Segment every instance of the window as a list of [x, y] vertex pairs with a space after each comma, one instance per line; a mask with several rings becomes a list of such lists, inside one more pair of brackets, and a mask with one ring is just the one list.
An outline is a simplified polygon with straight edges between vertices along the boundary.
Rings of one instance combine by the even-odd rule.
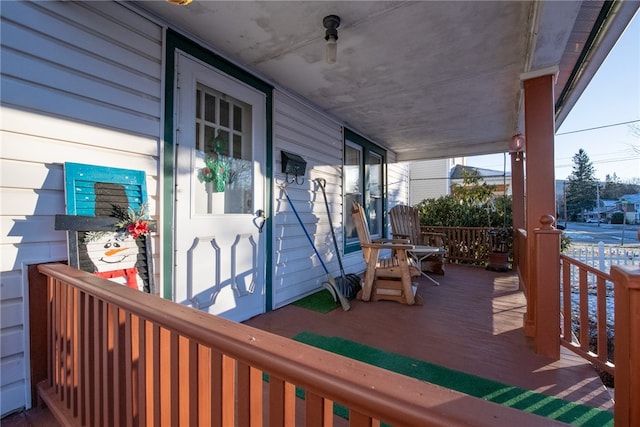
[[344, 164], [343, 168], [345, 235], [345, 252], [360, 250], [359, 242], [351, 214], [353, 201], [360, 203], [363, 207], [368, 221], [370, 234], [374, 238], [383, 237], [385, 204], [384, 189], [384, 175], [386, 156], [385, 150], [373, 144], [364, 138], [350, 131], [345, 130]]
[[[213, 164], [220, 171], [223, 183], [214, 190], [212, 185], [207, 186], [203, 185], [203, 192], [196, 194], [195, 209], [197, 214], [213, 214], [220, 213], [231, 214], [252, 212], [253, 175], [252, 170], [251, 106], [199, 83], [196, 90], [196, 119], [195, 123], [196, 143], [196, 154], [199, 160], [200, 169]], [[208, 166], [206, 170], [213, 169]]]

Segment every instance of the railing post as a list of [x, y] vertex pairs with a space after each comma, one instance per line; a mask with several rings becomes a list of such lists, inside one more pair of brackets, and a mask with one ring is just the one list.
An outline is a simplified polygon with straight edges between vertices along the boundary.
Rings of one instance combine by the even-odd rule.
[[598, 244], [598, 254], [599, 270], [603, 271], [607, 271], [605, 269], [605, 247], [604, 242], [600, 241]]
[[535, 296], [535, 339], [536, 353], [557, 360], [560, 356], [560, 247], [560, 239], [561, 231], [555, 229], [552, 225], [556, 219], [550, 215], [545, 215], [540, 218], [541, 227], [534, 230], [534, 240], [535, 262], [533, 268], [533, 285], [536, 289]]
[[36, 406], [41, 404], [37, 391], [37, 386], [40, 382], [48, 379], [48, 357], [47, 328], [48, 320], [47, 316], [48, 298], [48, 277], [39, 272], [37, 264], [28, 265], [28, 269], [29, 333], [30, 357], [31, 397], [31, 401], [26, 403]]
[[615, 351], [614, 360], [616, 368], [614, 396], [615, 398], [614, 425], [618, 427], [635, 426], [640, 425], [640, 381], [640, 268], [633, 268], [625, 266], [612, 266], [611, 275], [614, 283], [615, 329], [614, 347]]

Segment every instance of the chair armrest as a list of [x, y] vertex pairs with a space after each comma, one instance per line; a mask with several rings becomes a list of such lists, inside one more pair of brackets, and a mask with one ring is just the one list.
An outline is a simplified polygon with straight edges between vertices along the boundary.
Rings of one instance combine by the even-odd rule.
[[445, 248], [441, 246], [432, 246], [418, 245], [414, 245], [416, 246], [412, 246], [411, 252], [417, 253], [439, 255], [445, 254], [446, 252]]
[[410, 240], [410, 236], [408, 234], [392, 233], [393, 238], [395, 239], [399, 239]]
[[384, 249], [389, 250], [399, 250], [410, 251], [416, 246], [409, 244], [385, 243], [374, 242], [370, 243], [360, 243], [361, 247], [372, 248]]
[[372, 243], [389, 243], [394, 244], [392, 243], [401, 244], [409, 244], [411, 243], [409, 239], [395, 239], [381, 238], [379, 239], [372, 239]]

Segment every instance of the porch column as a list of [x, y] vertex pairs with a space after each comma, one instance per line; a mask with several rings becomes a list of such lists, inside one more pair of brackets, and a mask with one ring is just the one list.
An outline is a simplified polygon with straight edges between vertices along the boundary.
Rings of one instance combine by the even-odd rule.
[[537, 316], [535, 320], [535, 345], [536, 353], [556, 360], [560, 359], [560, 264], [559, 260], [560, 252], [560, 239], [561, 231], [554, 228], [555, 218], [551, 215], [544, 215], [540, 220], [540, 227], [528, 238], [534, 241], [535, 252], [536, 256], [533, 260], [535, 280], [537, 284], [535, 305], [537, 309]]
[[[540, 275], [547, 266], [559, 263], [559, 259], [550, 259], [550, 255], [537, 257], [534, 230], [540, 226], [539, 219], [549, 215], [555, 216], [554, 134], [555, 130], [554, 87], [557, 67], [525, 73], [521, 76], [524, 90], [524, 110], [526, 146], [525, 177], [525, 221], [527, 233], [527, 257], [528, 261], [527, 308], [524, 325], [526, 336], [535, 336], [536, 341], [544, 338], [536, 336], [538, 329], [536, 325], [539, 316], [554, 315], [545, 309], [545, 302], [539, 299], [540, 287], [544, 286], [555, 292], [559, 293], [559, 275], [555, 280], [542, 281]], [[545, 289], [541, 294], [550, 294]]]
[[512, 204], [512, 210], [513, 226], [514, 230], [521, 228], [525, 228], [525, 203], [524, 192], [525, 188], [524, 169], [524, 160], [521, 153], [511, 153], [511, 172]]
[[526, 263], [519, 265], [520, 255], [523, 251], [526, 251], [526, 247], [520, 247], [520, 240], [517, 238], [519, 229], [525, 228], [524, 171], [524, 160], [522, 154], [515, 152], [511, 154], [511, 177], [512, 199], [512, 224], [514, 236], [513, 240], [514, 246], [514, 263], [513, 267], [519, 271], [521, 276], [521, 281], [520, 285], [522, 286], [522, 281], [527, 282], [525, 267]]
[[640, 377], [640, 268], [633, 268], [626, 266], [611, 266], [611, 275], [615, 286], [614, 301], [615, 318], [614, 316], [615, 332], [614, 342], [615, 352], [614, 360], [615, 366], [615, 383], [614, 395], [615, 399], [614, 422], [615, 426], [636, 426], [640, 425]]

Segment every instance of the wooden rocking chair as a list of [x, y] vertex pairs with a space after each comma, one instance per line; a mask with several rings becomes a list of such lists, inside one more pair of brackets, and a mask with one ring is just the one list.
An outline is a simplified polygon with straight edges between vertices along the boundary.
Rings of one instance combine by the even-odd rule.
[[446, 253], [444, 246], [444, 241], [447, 236], [443, 233], [422, 232], [420, 224], [418, 211], [414, 207], [403, 205], [396, 205], [389, 212], [393, 238], [400, 239], [408, 239], [411, 244], [416, 245], [416, 249], [410, 253], [418, 263], [419, 267], [423, 274], [435, 283], [439, 284], [434, 280], [423, 272], [429, 272], [437, 274], [444, 275], [444, 260]]
[[[364, 277], [363, 289], [358, 293], [357, 297], [365, 301], [374, 300], [391, 300], [410, 305], [422, 305], [422, 298], [416, 294], [417, 286], [413, 285], [412, 278], [421, 274], [414, 261], [406, 254], [413, 246], [405, 239], [371, 239], [367, 222], [362, 206], [354, 201], [352, 214], [355, 226], [360, 242], [364, 259], [367, 265]], [[381, 250], [390, 250], [392, 256], [388, 258], [380, 258]]]

